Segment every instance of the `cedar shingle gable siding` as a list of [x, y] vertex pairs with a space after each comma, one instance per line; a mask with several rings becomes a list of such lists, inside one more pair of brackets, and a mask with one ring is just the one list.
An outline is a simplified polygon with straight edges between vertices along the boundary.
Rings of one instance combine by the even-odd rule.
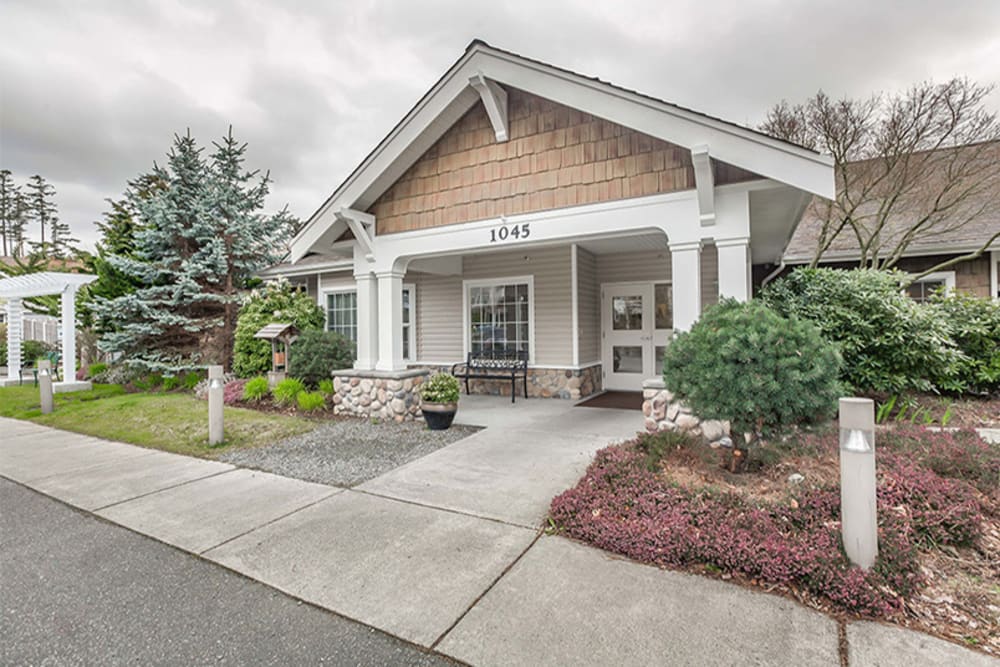
[[[515, 89], [508, 89], [509, 141], [498, 144], [483, 105], [478, 102], [427, 151], [369, 210], [375, 215], [378, 235], [538, 211], [691, 189], [696, 187], [689, 150]], [[716, 183], [741, 181], [760, 177], [720, 162], [716, 166]]]

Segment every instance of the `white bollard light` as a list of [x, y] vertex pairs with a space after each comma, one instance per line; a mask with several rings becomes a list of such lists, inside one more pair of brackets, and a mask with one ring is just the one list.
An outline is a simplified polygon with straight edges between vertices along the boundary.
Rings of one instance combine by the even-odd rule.
[[839, 402], [842, 539], [846, 553], [851, 562], [867, 570], [873, 566], [878, 552], [877, 534], [874, 402], [870, 399], [856, 398], [841, 398]]
[[223, 411], [224, 403], [223, 366], [209, 366], [208, 371], [209, 386], [208, 391], [209, 425], [209, 445], [213, 446], [221, 444], [224, 438], [224, 432]]
[[42, 414], [49, 414], [53, 412], [54, 406], [53, 388], [51, 370], [51, 362], [48, 360], [38, 360], [38, 382], [40, 397], [41, 410]]

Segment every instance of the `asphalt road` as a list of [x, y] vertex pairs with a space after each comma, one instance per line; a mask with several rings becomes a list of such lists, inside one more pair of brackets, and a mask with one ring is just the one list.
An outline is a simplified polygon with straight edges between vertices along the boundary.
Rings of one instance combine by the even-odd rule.
[[279, 592], [163, 544], [102, 521], [4, 479], [0, 478], [0, 665], [366, 665], [455, 665], [441, 656], [431, 655], [381, 632], [299, 602]]

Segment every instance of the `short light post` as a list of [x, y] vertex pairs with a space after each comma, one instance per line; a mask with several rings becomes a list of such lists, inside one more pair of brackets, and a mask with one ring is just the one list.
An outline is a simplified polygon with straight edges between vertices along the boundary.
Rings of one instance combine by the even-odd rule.
[[208, 366], [208, 378], [209, 382], [208, 391], [209, 433], [209, 445], [213, 446], [221, 444], [224, 438], [223, 408], [224, 404], [223, 366]]
[[51, 361], [47, 360], [38, 360], [38, 382], [40, 397], [41, 410], [42, 414], [49, 414], [53, 412], [54, 406], [53, 387], [51, 371]]
[[871, 399], [855, 398], [841, 398], [839, 402], [842, 539], [846, 553], [851, 562], [867, 570], [874, 565], [878, 550], [877, 534], [876, 484], [874, 403]]

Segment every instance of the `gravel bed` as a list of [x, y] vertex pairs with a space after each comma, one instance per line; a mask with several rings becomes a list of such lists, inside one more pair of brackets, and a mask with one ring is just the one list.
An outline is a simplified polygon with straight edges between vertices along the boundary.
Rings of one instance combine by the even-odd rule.
[[226, 452], [218, 460], [236, 465], [309, 481], [344, 487], [355, 486], [479, 431], [475, 427], [455, 426], [443, 431], [430, 431], [421, 423], [375, 423], [359, 419], [343, 419], [324, 423], [313, 431], [286, 439], [275, 444]]

